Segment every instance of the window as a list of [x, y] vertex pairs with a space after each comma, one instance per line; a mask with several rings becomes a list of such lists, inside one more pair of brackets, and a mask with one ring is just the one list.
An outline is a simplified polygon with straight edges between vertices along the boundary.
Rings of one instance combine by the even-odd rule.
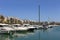
[[3, 27], [1, 24], [0, 27]]

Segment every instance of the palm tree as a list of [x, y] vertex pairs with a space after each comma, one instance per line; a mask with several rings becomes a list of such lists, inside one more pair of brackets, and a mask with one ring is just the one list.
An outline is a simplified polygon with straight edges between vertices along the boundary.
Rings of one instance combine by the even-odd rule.
[[4, 23], [3, 22], [5, 18], [3, 15], [0, 15], [0, 23]]

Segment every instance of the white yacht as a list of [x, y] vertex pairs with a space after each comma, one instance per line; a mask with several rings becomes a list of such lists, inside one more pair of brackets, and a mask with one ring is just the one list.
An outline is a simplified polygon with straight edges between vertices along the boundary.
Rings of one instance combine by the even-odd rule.
[[15, 30], [12, 28], [7, 24], [0, 24], [0, 33], [10, 33], [10, 32]]
[[15, 29], [17, 31], [23, 31], [34, 30], [36, 28], [32, 26], [34, 25], [24, 24], [22, 26], [19, 24], [13, 24], [13, 29]]
[[20, 25], [21, 24], [13, 24], [13, 28], [17, 31], [24, 31], [28, 30], [28, 28]]
[[42, 28], [44, 26], [40, 25], [34, 25], [35, 28], [38, 29]]
[[32, 26], [34, 25], [27, 24], [23, 24], [23, 26], [28, 28], [28, 30], [33, 30], [37, 27]]

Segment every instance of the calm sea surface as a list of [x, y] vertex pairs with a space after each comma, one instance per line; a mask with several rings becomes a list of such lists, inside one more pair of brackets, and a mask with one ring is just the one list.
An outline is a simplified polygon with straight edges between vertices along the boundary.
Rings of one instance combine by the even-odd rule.
[[0, 34], [0, 40], [60, 40], [60, 25], [59, 27], [55, 27], [44, 30], [40, 29], [41, 30], [35, 30], [32, 32], [25, 32], [15, 33], [12, 35], [10, 35]]

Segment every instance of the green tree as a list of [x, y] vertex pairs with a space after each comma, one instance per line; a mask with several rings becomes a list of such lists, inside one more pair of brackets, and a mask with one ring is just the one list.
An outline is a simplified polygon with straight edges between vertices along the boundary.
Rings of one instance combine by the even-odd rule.
[[0, 15], [0, 23], [3, 23], [4, 19], [5, 19], [4, 16]]

